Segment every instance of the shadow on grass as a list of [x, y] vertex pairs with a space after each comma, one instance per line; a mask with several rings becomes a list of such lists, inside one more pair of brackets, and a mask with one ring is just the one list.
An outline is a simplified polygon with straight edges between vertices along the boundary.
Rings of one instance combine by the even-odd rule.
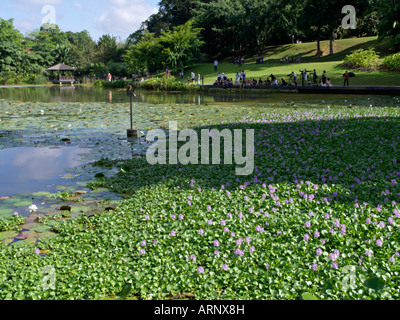
[[400, 160], [399, 154], [396, 148], [400, 142], [400, 118], [382, 115], [361, 117], [349, 108], [349, 115], [342, 115], [337, 118], [329, 116], [327, 111], [324, 119], [313, 113], [297, 114], [300, 121], [285, 121], [289, 119], [294, 120], [295, 114], [290, 118], [281, 118], [283, 122], [273, 122], [273, 118], [266, 117], [271, 122], [267, 123], [242, 122], [233, 125], [209, 127], [206, 129], [255, 129], [255, 151], [254, 172], [248, 176], [239, 176], [235, 174], [236, 165], [149, 165], [145, 158], [124, 161], [120, 166], [120, 173], [113, 178], [95, 181], [90, 186], [95, 187], [106, 187], [130, 197], [140, 188], [161, 184], [167, 185], [171, 192], [179, 192], [178, 185], [180, 190], [193, 189], [193, 184], [203, 189], [237, 189], [244, 185], [260, 184], [273, 185], [279, 184], [290, 185], [293, 191], [297, 183], [309, 181], [320, 186], [326, 184], [331, 187], [332, 193], [328, 194], [321, 192], [322, 188], [313, 191], [315, 198], [321, 201], [334, 201], [343, 203], [366, 202], [373, 206], [389, 204], [393, 201], [398, 201], [400, 190], [400, 165], [394, 159]]

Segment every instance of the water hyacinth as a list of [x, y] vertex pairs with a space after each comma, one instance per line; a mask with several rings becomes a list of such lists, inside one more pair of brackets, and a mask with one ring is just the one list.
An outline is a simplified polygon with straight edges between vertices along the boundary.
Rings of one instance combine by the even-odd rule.
[[[396, 243], [400, 223], [399, 206], [399, 168], [393, 165], [393, 159], [399, 147], [398, 108], [375, 108], [368, 110], [355, 108], [324, 111], [318, 106], [307, 106], [306, 110], [278, 112], [271, 110], [259, 117], [243, 117], [241, 122], [232, 122], [217, 128], [255, 128], [255, 172], [248, 176], [237, 176], [225, 165], [213, 170], [187, 165], [179, 172], [179, 166], [148, 166], [144, 161], [135, 166], [141, 170], [130, 170], [119, 177], [97, 181], [98, 185], [107, 184], [122, 189], [128, 197], [116, 212], [125, 214], [107, 213], [91, 218], [96, 227], [74, 237], [78, 247], [68, 246], [72, 257], [64, 259], [67, 270], [73, 270], [72, 260], [80, 257], [77, 253], [83, 242], [99, 244], [96, 233], [111, 241], [102, 241], [105, 248], [96, 247], [100, 253], [96, 257], [109, 257], [106, 253], [115, 251], [128, 270], [140, 270], [145, 280], [136, 279], [137, 285], [142, 287], [138, 299], [163, 299], [162, 294], [154, 289], [158, 287], [172, 288], [168, 292], [180, 292], [178, 288], [191, 288], [196, 294], [196, 299], [206, 299], [223, 290], [222, 296], [228, 293], [235, 299], [301, 299], [301, 293], [309, 292], [321, 299], [348, 299], [351, 294], [354, 299], [366, 300], [385, 297], [396, 300], [400, 299], [399, 293], [391, 287], [369, 294], [367, 290], [354, 290], [350, 293], [340, 289], [340, 268], [358, 263], [365, 267], [367, 279], [372, 276], [371, 263], [378, 270], [397, 267]], [[99, 261], [100, 267], [109, 272], [103, 289], [93, 280], [92, 287], [69, 280], [75, 287], [71, 294], [64, 293], [66, 298], [91, 298], [113, 290], [110, 284], [119, 276], [119, 265]], [[288, 288], [301, 285], [292, 291], [280, 290], [276, 274], [282, 274]], [[123, 246], [136, 249], [134, 253], [141, 259], [133, 259], [125, 254]], [[190, 277], [197, 271], [211, 277], [200, 276], [194, 282]], [[94, 274], [84, 263], [82, 272], [90, 277]], [[395, 283], [396, 278], [389, 275], [385, 285]], [[327, 296], [325, 285], [329, 282], [334, 285]], [[77, 230], [76, 225], [68, 222], [66, 229]], [[25, 265], [24, 274], [30, 274], [33, 267]], [[5, 251], [1, 251], [6, 260], [12, 256]], [[10, 286], [17, 288], [15, 279], [10, 279]], [[145, 170], [157, 179], [154, 184]], [[299, 266], [292, 271], [291, 266], [294, 261]], [[63, 298], [63, 292], [58, 289], [57, 295]], [[54, 247], [54, 254], [60, 254], [60, 250]], [[168, 205], [167, 213], [159, 212]], [[9, 274], [1, 266], [0, 273]], [[191, 259], [194, 252], [200, 259]], [[103, 220], [108, 222], [103, 226], [98, 223]], [[89, 256], [87, 265], [94, 263]], [[146, 250], [146, 254], [139, 255], [140, 250]], [[141, 205], [144, 210], [137, 214]], [[63, 228], [60, 233], [68, 234]], [[1, 299], [6, 296], [0, 292]]]

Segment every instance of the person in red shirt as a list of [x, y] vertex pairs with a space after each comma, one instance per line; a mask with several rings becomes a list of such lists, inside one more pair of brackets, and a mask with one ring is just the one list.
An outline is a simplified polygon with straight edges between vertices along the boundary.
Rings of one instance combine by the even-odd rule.
[[343, 76], [344, 76], [344, 86], [346, 86], [346, 82], [348, 87], [349, 85], [349, 73], [346, 71]]

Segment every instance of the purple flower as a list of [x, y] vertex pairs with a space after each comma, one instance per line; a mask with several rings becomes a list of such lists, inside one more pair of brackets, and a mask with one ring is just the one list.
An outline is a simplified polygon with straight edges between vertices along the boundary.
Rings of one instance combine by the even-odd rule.
[[198, 274], [200, 274], [204, 272], [204, 268], [200, 266], [197, 271]]
[[252, 209], [251, 207], [249, 210], [249, 213], [253, 213], [254, 211], [253, 207]]
[[382, 246], [382, 241], [383, 240], [379, 239], [376, 241], [376, 245], [380, 247]]
[[146, 246], [146, 241], [144, 239], [142, 242], [141, 240], [141, 245], [144, 246]]
[[191, 255], [190, 259], [194, 261], [196, 261], [196, 256], [195, 255]]
[[318, 256], [322, 254], [322, 251], [319, 247], [316, 251], [316, 253]]
[[158, 240], [154, 240], [154, 245], [157, 245], [159, 243]]
[[219, 256], [220, 252], [217, 250], [215, 250], [214, 253], [215, 255]]
[[201, 227], [198, 232], [200, 235], [204, 234], [204, 231]]
[[320, 236], [320, 234], [317, 229], [314, 233], [314, 237], [317, 238], [321, 237]]
[[315, 271], [319, 270], [318, 269], [318, 265], [319, 264], [315, 263], [312, 265], [312, 269]]
[[309, 240], [309, 235], [307, 234], [304, 235], [304, 240], [307, 241]]
[[390, 258], [389, 259], [390, 262], [394, 262], [394, 258], [393, 256]]
[[249, 244], [251, 240], [250, 237], [246, 237], [245, 239], [246, 243], [248, 243]]
[[176, 219], [176, 215], [174, 214], [173, 213], [171, 217], [173, 221], [174, 220]]
[[338, 257], [340, 254], [339, 250], [334, 250], [335, 257], [336, 255]]
[[329, 260], [335, 261], [336, 259], [336, 255], [334, 253], [330, 253], [329, 256]]
[[221, 220], [220, 224], [221, 226], [225, 226], [226, 224], [225, 220]]
[[250, 253], [253, 253], [255, 250], [254, 246], [251, 246], [249, 249]]
[[381, 221], [378, 226], [381, 228], [385, 228], [385, 223], [382, 221]]
[[266, 265], [266, 269], [268, 270], [270, 268], [270, 264], [268, 262]]
[[175, 231], [171, 231], [170, 235], [172, 236], [176, 236], [176, 235]]
[[225, 263], [224, 266], [223, 264], [221, 268], [226, 271], [228, 268], [228, 267]]
[[188, 198], [188, 200], [192, 200], [193, 199], [191, 195], [189, 195]]
[[232, 231], [230, 235], [233, 239], [235, 237], [235, 233], [233, 232]]
[[337, 269], [338, 267], [338, 263], [337, 262], [333, 262], [332, 264], [332, 268]]
[[40, 255], [40, 249], [39, 248], [35, 248], [34, 253], [38, 255]]
[[340, 232], [343, 236], [346, 232], [346, 228], [344, 227], [342, 227], [340, 231]]
[[149, 215], [145, 215], [145, 219], [148, 220], [150, 219], [150, 216]]
[[214, 240], [214, 247], [218, 247], [220, 244], [218, 240]]
[[367, 218], [366, 220], [366, 224], [371, 224], [371, 222], [372, 222], [370, 218]]
[[212, 220], [208, 220], [207, 224], [208, 222], [208, 225], [212, 225], [213, 224]]
[[144, 249], [141, 249], [140, 251], [140, 255], [144, 255], [146, 253]]
[[243, 217], [242, 211], [241, 213], [240, 211], [238, 215], [239, 219], [242, 219]]
[[227, 214], [228, 218], [232, 218], [232, 213], [228, 212], [230, 213]]
[[187, 201], [187, 203], [190, 207], [191, 204], [191, 201]]
[[19, 214], [16, 210], [15, 212], [14, 210], [13, 215], [17, 216]]
[[209, 204], [207, 207], [207, 211], [211, 211], [211, 206]]
[[229, 232], [229, 228], [227, 227], [225, 227], [224, 230], [224, 232]]
[[184, 218], [184, 217], [181, 213], [178, 218], [180, 219], [178, 220], [183, 220]]
[[325, 219], [329, 219], [330, 217], [330, 216], [327, 212], [325, 215]]
[[311, 224], [310, 222], [306, 222], [304, 225], [304, 227], [308, 228], [312, 225]]
[[367, 256], [371, 256], [372, 255], [372, 251], [368, 250], [366, 250], [365, 255]]

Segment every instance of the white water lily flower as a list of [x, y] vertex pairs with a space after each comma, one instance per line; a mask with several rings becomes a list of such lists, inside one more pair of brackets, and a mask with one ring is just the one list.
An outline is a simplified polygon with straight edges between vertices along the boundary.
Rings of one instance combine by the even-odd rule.
[[29, 206], [29, 210], [32, 214], [32, 212], [36, 212], [38, 209], [36, 205], [32, 204], [33, 205]]

